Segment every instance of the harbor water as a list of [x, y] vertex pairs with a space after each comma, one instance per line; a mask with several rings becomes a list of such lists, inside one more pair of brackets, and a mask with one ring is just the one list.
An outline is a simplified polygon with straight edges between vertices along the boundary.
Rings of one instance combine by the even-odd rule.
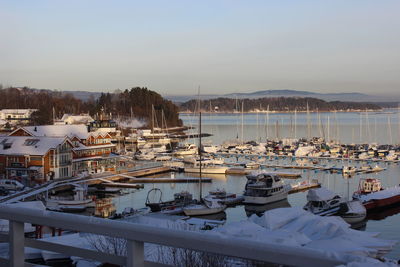
[[[338, 139], [344, 143], [366, 143], [370, 142], [391, 143], [387, 141], [392, 139], [392, 143], [399, 143], [398, 112], [394, 110], [386, 113], [369, 113], [368, 115], [360, 113], [312, 113], [309, 117], [304, 113], [296, 115], [296, 130], [294, 130], [294, 114], [269, 114], [270, 125], [264, 124], [265, 114], [243, 114], [233, 114], [203, 115], [203, 131], [214, 135], [207, 139], [215, 144], [219, 144], [229, 139], [242, 138], [248, 140], [266, 139], [267, 135], [266, 129], [268, 129], [269, 138], [291, 138], [296, 131], [296, 137], [306, 137], [309, 127], [307, 122], [311, 121], [313, 136], [319, 136], [319, 132], [324, 126], [324, 135], [328, 135], [327, 124], [317, 122], [329, 117], [329, 123], [331, 139]], [[319, 161], [318, 165], [342, 167], [343, 165], [360, 166], [367, 164], [374, 166], [377, 164], [386, 170], [373, 174], [358, 174], [349, 178], [343, 177], [342, 174], [318, 170], [288, 170], [292, 172], [300, 172], [303, 177], [299, 179], [286, 179], [286, 183], [295, 183], [310, 179], [318, 179], [323, 186], [344, 197], [351, 198], [353, 192], [357, 190], [360, 179], [368, 177], [381, 179], [383, 188], [400, 184], [400, 166], [396, 163], [357, 162], [350, 160], [323, 159]], [[188, 191], [198, 198], [199, 194], [199, 183], [146, 183], [143, 189], [135, 190], [130, 190], [130, 193], [115, 197], [114, 202], [119, 213], [128, 206], [137, 209], [144, 207], [148, 191], [153, 188], [161, 188], [163, 201], [172, 199], [175, 192]], [[381, 238], [388, 239], [400, 240], [400, 206], [369, 213], [367, 221], [357, 226], [363, 231], [379, 232]], [[241, 205], [227, 209], [225, 213], [209, 217], [211, 219], [224, 219], [228, 222], [244, 220], [253, 214], [259, 214], [266, 210], [284, 206], [303, 207], [306, 203], [307, 191], [288, 195], [288, 201], [261, 206]], [[221, 188], [230, 193], [243, 194], [246, 179], [245, 175], [214, 175], [204, 174], [203, 177], [208, 177], [213, 179], [212, 183], [206, 183], [202, 184], [203, 196], [211, 190]], [[292, 158], [259, 157], [253, 158], [242, 156], [228, 158], [232, 162], [247, 162], [253, 160], [260, 160], [270, 165], [282, 165], [294, 163]], [[197, 126], [198, 118], [192, 115], [180, 115], [186, 125]], [[184, 177], [196, 177], [196, 174], [175, 173], [177, 174], [165, 173], [152, 177]], [[394, 259], [400, 259], [400, 243], [387, 256]], [[289, 171], [274, 168], [270, 168], [271, 171]], [[159, 195], [151, 201], [158, 201]], [[243, 135], [241, 135], [243, 122]], [[362, 122], [360, 128], [360, 116]], [[188, 140], [189, 143], [196, 140]]]

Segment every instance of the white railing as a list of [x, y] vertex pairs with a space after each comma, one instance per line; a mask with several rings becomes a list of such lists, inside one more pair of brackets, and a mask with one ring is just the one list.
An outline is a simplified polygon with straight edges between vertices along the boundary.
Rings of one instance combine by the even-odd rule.
[[[9, 220], [9, 234], [1, 236], [0, 241], [9, 242], [9, 259], [0, 259], [0, 266], [11, 266], [15, 267], [32, 266], [24, 262], [24, 247], [31, 247], [61, 253], [65, 255], [78, 257], [130, 267], [143, 266], [167, 266], [162, 264], [144, 260], [144, 243], [151, 243], [170, 247], [186, 249], [230, 257], [295, 266], [335, 266], [343, 263], [317, 250], [298, 247], [292, 247], [275, 244], [269, 244], [238, 238], [225, 238], [208, 233], [169, 229], [139, 224], [71, 214], [12, 207], [5, 205], [0, 205], [0, 219]], [[29, 223], [37, 225], [42, 225], [69, 230], [126, 239], [127, 256], [120, 256], [97, 251], [53, 243], [37, 239], [24, 237], [24, 223]]]

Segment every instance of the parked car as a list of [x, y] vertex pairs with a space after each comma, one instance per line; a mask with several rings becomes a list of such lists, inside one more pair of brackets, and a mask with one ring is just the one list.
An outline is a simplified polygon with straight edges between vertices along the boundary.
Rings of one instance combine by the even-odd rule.
[[5, 179], [1, 179], [0, 182], [0, 189], [13, 190], [21, 190], [25, 188], [25, 186], [21, 183], [15, 180]]

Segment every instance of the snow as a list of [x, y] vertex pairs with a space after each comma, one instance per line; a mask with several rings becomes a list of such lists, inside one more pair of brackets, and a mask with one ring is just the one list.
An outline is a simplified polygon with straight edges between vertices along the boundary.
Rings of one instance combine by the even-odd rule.
[[350, 228], [350, 226], [339, 217], [323, 217], [312, 214], [299, 208], [280, 208], [268, 211], [261, 217], [254, 215], [245, 221], [230, 223], [223, 226], [212, 231], [221, 236], [243, 238], [268, 243], [310, 248], [322, 251], [328, 257], [332, 257], [344, 261], [364, 259], [370, 257], [376, 257], [384, 254], [391, 250], [397, 241], [379, 239], [375, 237], [376, 233], [372, 233], [357, 231]]
[[383, 190], [376, 192], [371, 193], [366, 195], [360, 195], [359, 199], [363, 202], [368, 202], [368, 201], [376, 199], [376, 200], [388, 198], [395, 196], [400, 195], [400, 188], [399, 186], [395, 186], [393, 187], [387, 188]]
[[[323, 253], [327, 258], [345, 262], [351, 267], [366, 266], [394, 266], [389, 262], [383, 263], [372, 258], [381, 256], [391, 250], [396, 241], [377, 238], [375, 233], [354, 230], [339, 217], [323, 217], [314, 215], [299, 208], [278, 208], [267, 212], [261, 217], [254, 215], [246, 220], [236, 222], [232, 222], [209, 231], [200, 231], [199, 227], [180, 220], [180, 216], [162, 217], [148, 215], [142, 216], [138, 215], [127, 218], [124, 221], [149, 225], [160, 228], [201, 232], [205, 235], [212, 235], [227, 239], [235, 239], [237, 243], [242, 239], [267, 244], [278, 244], [296, 248], [300, 251], [304, 250], [305, 255], [317, 250]], [[58, 237], [51, 237], [43, 240], [52, 242], [84, 248], [93, 249], [93, 240], [100, 237], [93, 235], [90, 242], [86, 234], [71, 234]], [[150, 260], [157, 260], [159, 255], [161, 246], [145, 243], [145, 259]], [[74, 260], [82, 266], [96, 266], [98, 263], [77, 258]]]
[[84, 124], [77, 124], [75, 125], [51, 125], [29, 126], [22, 128], [27, 131], [34, 136], [42, 136], [63, 137], [67, 136], [71, 138], [75, 136], [79, 138], [80, 139], [87, 139], [89, 136], [88, 127]]
[[326, 201], [331, 199], [335, 197], [336, 195], [335, 193], [325, 188], [321, 187], [322, 188], [310, 189], [308, 192], [307, 197], [307, 201]]
[[[5, 143], [11, 144], [11, 148], [7, 148], [3, 145], [0, 145], [0, 154], [13, 155], [44, 155], [51, 149], [53, 149], [64, 142], [66, 138], [64, 137], [48, 137], [16, 136], [5, 136], [0, 138], [0, 143], [4, 142]], [[35, 144], [29, 145], [34, 140], [38, 140]]]

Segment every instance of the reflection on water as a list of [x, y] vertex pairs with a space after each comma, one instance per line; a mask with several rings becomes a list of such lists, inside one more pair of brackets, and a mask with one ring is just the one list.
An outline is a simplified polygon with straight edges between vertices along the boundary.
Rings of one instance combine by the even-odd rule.
[[244, 207], [247, 217], [249, 217], [254, 214], [255, 214], [258, 216], [262, 216], [266, 211], [278, 208], [291, 207], [291, 206], [287, 200], [283, 200], [277, 202], [261, 205], [252, 205], [248, 204], [244, 205]]
[[386, 218], [400, 213], [400, 205], [395, 205], [397, 206], [392, 207], [377, 211], [369, 211], [367, 215], [367, 219], [369, 220], [373, 220], [378, 221], [386, 219]]

